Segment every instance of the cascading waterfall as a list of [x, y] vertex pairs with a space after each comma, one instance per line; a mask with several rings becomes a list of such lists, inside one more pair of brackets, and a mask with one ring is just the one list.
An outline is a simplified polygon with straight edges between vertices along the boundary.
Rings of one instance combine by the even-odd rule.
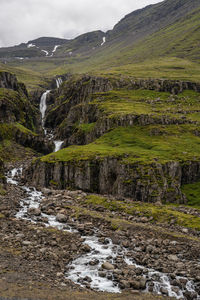
[[42, 94], [40, 102], [40, 109], [42, 120], [42, 126], [45, 132], [44, 125], [45, 113], [47, 108], [46, 101], [47, 96], [50, 92], [50, 90], [48, 90]]
[[[42, 121], [42, 127], [44, 131], [45, 135], [47, 135], [47, 131], [44, 126], [45, 116], [46, 111], [47, 107], [46, 100], [47, 96], [50, 92], [50, 90], [48, 90], [42, 94], [40, 102], [40, 109]], [[55, 149], [54, 147], [54, 152], [56, 152], [60, 150], [64, 142], [65, 141], [63, 141], [57, 140], [59, 141], [54, 141]], [[56, 83], [58, 79], [59, 84], [60, 83], [62, 83], [62, 80], [60, 78], [56, 79]], [[48, 139], [52, 140], [54, 136], [52, 135], [54, 134], [49, 134], [50, 138]]]
[[57, 78], [56, 81], [57, 88], [59, 88], [62, 83], [63, 82], [61, 78]]
[[64, 142], [65, 141], [54, 141], [54, 143], [55, 147], [54, 152], [56, 152], [60, 150]]

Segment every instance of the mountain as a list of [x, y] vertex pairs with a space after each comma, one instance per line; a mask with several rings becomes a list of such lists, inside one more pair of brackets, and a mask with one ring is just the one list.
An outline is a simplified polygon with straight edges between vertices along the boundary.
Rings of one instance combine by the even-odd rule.
[[200, 80], [199, 48], [200, 4], [195, 0], [168, 0], [129, 14], [109, 32], [93, 31], [71, 40], [44, 37], [13, 47], [1, 49], [2, 61], [0, 66], [0, 263], [2, 276], [0, 282], [1, 299], [41, 299], [45, 300], [82, 299], [164, 300], [169, 299], [200, 300], [200, 270], [199, 266], [200, 240]]
[[26, 58], [41, 57], [47, 56], [52, 57], [56, 51], [58, 47], [59, 46], [68, 42], [68, 40], [64, 39], [57, 38], [51, 37], [42, 37], [37, 39], [26, 42], [28, 43], [23, 43], [17, 46], [5, 48], [0, 48], [0, 58], [10, 58], [10, 57], [18, 59]]
[[115, 25], [113, 29], [107, 33], [108, 39], [109, 41], [118, 40], [129, 40], [128, 44], [136, 41], [152, 34], [167, 26], [172, 24], [182, 17], [183, 17], [196, 8], [200, 6], [199, 0], [166, 0], [162, 2], [154, 5], [148, 6], [142, 9], [134, 11], [123, 18], [119, 23]]
[[[140, 45], [138, 43], [149, 41], [155, 33], [162, 35], [163, 30], [165, 31], [173, 26], [175, 31], [171, 30], [169, 38], [169, 42], [177, 38], [176, 33], [176, 27], [184, 26], [185, 19], [189, 24], [187, 32], [188, 36], [194, 32], [193, 21], [195, 10], [197, 14], [199, 13], [198, 9], [200, 6], [199, 0], [166, 0], [154, 5], [150, 5], [142, 9], [137, 10], [127, 15], [115, 25], [113, 29], [105, 33], [101, 31], [96, 31], [83, 34], [75, 38], [70, 40], [48, 37], [44, 37], [29, 41], [28, 43], [23, 43], [17, 46], [6, 48], [0, 48], [0, 58], [14, 58], [15, 60], [21, 58], [38, 58], [46, 57], [51, 60], [56, 57], [57, 58], [67, 57], [72, 59], [74, 64], [74, 59], [80, 60], [89, 58], [89, 62], [91, 58], [99, 59], [101, 57], [110, 59], [111, 53], [115, 60], [117, 56], [121, 56], [119, 61], [124, 61], [120, 51], [126, 52], [132, 50], [135, 52]], [[199, 23], [196, 19], [196, 31], [198, 31]], [[198, 32], [197, 35], [191, 46], [198, 40]], [[157, 56], [158, 56], [164, 52], [155, 51]], [[146, 59], [146, 52], [142, 58], [140, 54], [140, 59]], [[154, 40], [152, 40], [152, 44], [148, 43], [148, 47], [152, 47]], [[160, 48], [160, 42], [156, 45]], [[127, 49], [128, 47], [132, 49]]]
[[73, 56], [79, 53], [86, 54], [91, 51], [93, 51], [97, 48], [104, 44], [105, 40], [104, 39], [106, 35], [104, 32], [100, 31], [95, 31], [87, 33], [81, 35], [65, 44], [57, 50], [56, 56], [60, 56], [68, 54], [69, 56]]

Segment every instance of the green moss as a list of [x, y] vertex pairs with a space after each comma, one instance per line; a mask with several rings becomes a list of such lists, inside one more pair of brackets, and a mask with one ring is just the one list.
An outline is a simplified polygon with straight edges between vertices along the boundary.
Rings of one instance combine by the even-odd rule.
[[17, 131], [19, 131], [24, 134], [28, 135], [37, 136], [37, 134], [18, 123], [1, 123], [0, 126], [0, 136], [2, 140], [10, 140], [15, 139], [15, 137], [17, 133]]
[[140, 216], [151, 217], [153, 222], [164, 223], [169, 223], [173, 220], [175, 224], [193, 229], [200, 230], [200, 222], [199, 217], [177, 211], [176, 211], [174, 206], [167, 205], [163, 205], [159, 206], [152, 204], [136, 202], [128, 202], [115, 200], [103, 197], [96, 195], [89, 195], [86, 199], [86, 203], [95, 206], [102, 206], [110, 211], [113, 211], [121, 213], [126, 213], [132, 215]]
[[59, 185], [59, 183], [53, 180], [50, 180], [50, 183], [49, 181], [50, 185], [57, 186]]
[[197, 183], [183, 185], [182, 187], [182, 191], [186, 196], [188, 200], [188, 205], [195, 206], [200, 208], [200, 182], [195, 182]]
[[181, 162], [199, 159], [199, 152], [200, 138], [193, 133], [197, 125], [175, 125], [163, 126], [158, 129], [168, 134], [152, 135], [152, 131], [158, 128], [156, 125], [147, 126], [119, 127], [106, 134], [92, 143], [84, 146], [73, 146], [60, 150], [59, 152], [48, 155], [41, 158], [42, 161], [51, 162], [62, 161], [66, 162], [71, 161], [75, 161], [101, 159], [105, 157], [115, 157], [121, 160], [123, 164], [137, 162], [148, 164], [155, 162], [155, 159], [162, 163], [173, 160], [177, 160]]
[[2, 196], [6, 195], [6, 192], [3, 187], [1, 183], [0, 186], [0, 195]]
[[96, 123], [88, 123], [90, 124], [86, 123], [81, 123], [83, 124], [79, 124], [77, 127], [77, 128], [86, 133], [87, 133], [91, 132], [93, 128], [94, 128]]

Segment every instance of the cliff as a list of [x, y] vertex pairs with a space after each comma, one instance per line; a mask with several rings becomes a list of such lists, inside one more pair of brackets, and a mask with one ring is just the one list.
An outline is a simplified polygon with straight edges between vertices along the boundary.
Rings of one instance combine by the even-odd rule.
[[131, 78], [121, 79], [81, 76], [75, 78], [71, 78], [57, 90], [52, 92], [51, 96], [53, 102], [48, 109], [46, 125], [55, 130], [57, 138], [65, 140], [65, 146], [72, 146], [36, 160], [26, 172], [26, 178], [37, 186], [53, 187], [60, 189], [70, 188], [103, 194], [111, 194], [121, 198], [125, 197], [146, 202], [167, 202], [183, 203], [187, 201], [181, 190], [182, 185], [200, 181], [199, 164], [199, 137], [198, 104], [200, 100], [199, 87], [197, 83], [165, 80], [135, 80]]

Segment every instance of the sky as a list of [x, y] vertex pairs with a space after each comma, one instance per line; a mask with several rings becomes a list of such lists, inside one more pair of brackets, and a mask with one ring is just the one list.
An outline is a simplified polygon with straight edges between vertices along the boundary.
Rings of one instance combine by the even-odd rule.
[[50, 36], [71, 39], [83, 33], [95, 30], [99, 30], [106, 31], [112, 29], [117, 22], [127, 14], [135, 10], [146, 6], [150, 4], [154, 4], [163, 1], [161, 0], [0, 0], [0, 47], [16, 45], [43, 36]]

